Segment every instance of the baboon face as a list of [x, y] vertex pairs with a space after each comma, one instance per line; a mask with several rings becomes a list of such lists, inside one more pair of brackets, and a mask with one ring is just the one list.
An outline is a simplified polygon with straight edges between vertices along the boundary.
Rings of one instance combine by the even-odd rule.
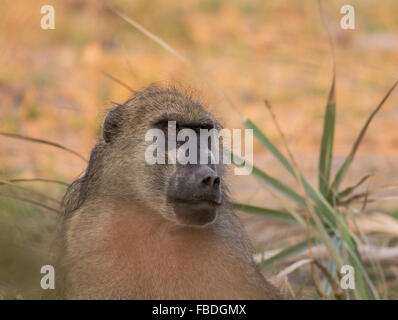
[[[216, 129], [216, 123], [213, 117], [198, 103], [174, 90], [168, 89], [150, 88], [135, 94], [132, 99], [110, 111], [104, 125], [104, 138], [111, 163], [105, 164], [107, 174], [117, 176], [120, 180], [109, 183], [119, 185], [119, 194], [126, 195], [131, 194], [133, 198], [167, 218], [181, 224], [196, 226], [203, 226], [215, 220], [223, 199], [222, 173], [224, 172], [222, 165], [211, 163], [211, 142], [206, 149], [200, 146], [200, 134], [205, 130]], [[183, 164], [178, 158], [171, 164], [169, 146], [171, 130], [171, 125], [175, 125], [176, 134], [185, 129], [189, 129], [196, 133], [197, 138], [195, 152], [197, 162]], [[145, 152], [156, 140], [146, 141], [145, 137], [150, 128], [163, 133], [165, 138], [164, 164], [150, 164], [146, 161]], [[177, 154], [186, 141], [176, 141], [173, 134]], [[199, 160], [201, 156], [210, 160], [205, 163]]]

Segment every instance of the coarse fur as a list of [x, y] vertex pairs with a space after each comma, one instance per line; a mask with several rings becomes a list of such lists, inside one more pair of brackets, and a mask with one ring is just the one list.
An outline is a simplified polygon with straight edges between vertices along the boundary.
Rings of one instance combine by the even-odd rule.
[[170, 178], [176, 171], [176, 165], [148, 165], [144, 158], [145, 150], [149, 143], [145, 141], [145, 133], [159, 119], [166, 117], [186, 122], [210, 120], [216, 129], [220, 127], [212, 115], [190, 96], [184, 95], [174, 88], [162, 88], [154, 86], [135, 93], [125, 104], [119, 105], [108, 113], [104, 124], [103, 135], [92, 150], [88, 167], [84, 175], [70, 185], [63, 199], [64, 221], [62, 235], [62, 252], [60, 262], [63, 270], [61, 298], [74, 299], [276, 299], [280, 297], [278, 291], [263, 278], [252, 258], [252, 248], [245, 232], [230, 204], [224, 179], [225, 168], [220, 163], [216, 170], [221, 179], [222, 204], [218, 206], [216, 219], [201, 226], [189, 225], [180, 222], [176, 217], [172, 204], [166, 195]]

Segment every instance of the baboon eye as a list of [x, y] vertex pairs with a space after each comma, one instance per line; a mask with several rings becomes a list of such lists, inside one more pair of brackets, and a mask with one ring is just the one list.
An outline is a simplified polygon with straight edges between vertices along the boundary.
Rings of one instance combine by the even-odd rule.
[[168, 129], [168, 125], [167, 121], [160, 121], [158, 122], [157, 122], [154, 126], [166, 133]]
[[184, 126], [177, 123], [176, 124], [176, 131], [178, 132], [180, 132], [178, 131], [188, 128]]

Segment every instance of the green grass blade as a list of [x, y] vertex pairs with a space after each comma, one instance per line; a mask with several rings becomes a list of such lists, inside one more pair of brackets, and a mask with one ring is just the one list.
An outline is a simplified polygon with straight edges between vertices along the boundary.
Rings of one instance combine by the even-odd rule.
[[369, 289], [373, 298], [378, 299], [379, 297], [377, 292], [367, 272], [357, 247], [356, 243], [351, 235], [351, 232], [344, 219], [344, 217], [340, 216], [338, 221], [339, 229], [340, 227], [342, 237], [344, 241], [343, 243], [347, 249], [352, 264], [355, 270], [356, 276], [356, 281], [360, 298], [365, 300], [369, 298], [368, 297], [365, 287], [365, 282]]
[[295, 202], [297, 204], [302, 207], [305, 207], [305, 202], [304, 198], [287, 186], [278, 180], [272, 177], [261, 170], [254, 166], [253, 167], [252, 175], [269, 186], [280, 193], [281, 193], [291, 200]]
[[19, 178], [17, 179], [9, 179], [7, 180], [14, 183], [23, 182], [41, 182], [52, 183], [61, 185], [65, 186], [69, 186], [71, 184], [60, 180], [51, 179], [43, 178]]
[[363, 267], [359, 253], [358, 253], [356, 245], [352, 240], [351, 236], [344, 229], [342, 232], [345, 247], [347, 248], [351, 263], [355, 271], [355, 281], [356, 287], [355, 289], [362, 300], [367, 300], [368, 298], [365, 286], [364, 279], [367, 276], [363, 272], [365, 268], [361, 268], [361, 264]]
[[[365, 288], [364, 279], [374, 298], [377, 297], [377, 293], [371, 280], [367, 273], [358, 250], [351, 231], [345, 222], [343, 217], [334, 209], [330, 205], [319, 192], [313, 188], [306, 181], [305, 184], [306, 188], [311, 189], [311, 194], [318, 199], [316, 202], [317, 206], [315, 211], [320, 215], [328, 217], [332, 214], [334, 222], [332, 226], [334, 230], [338, 226], [341, 232], [344, 244], [347, 248], [356, 273], [358, 286], [358, 292], [361, 298], [366, 300], [367, 296]], [[314, 220], [317, 225], [317, 229], [321, 237], [320, 238], [327, 248], [337, 267], [341, 269], [342, 263], [342, 258], [340, 254], [333, 245], [335, 244], [330, 245], [330, 238], [326, 233], [323, 226], [319, 223], [316, 216]]]
[[[306, 207], [305, 199], [294, 191], [274, 178], [254, 166], [253, 165], [252, 175], [295, 202], [299, 205], [304, 208]], [[295, 172], [293, 167], [286, 157], [276, 148], [268, 138], [250, 119], [246, 119], [244, 122], [245, 127], [253, 130], [253, 133], [256, 138], [285, 168], [296, 178]], [[321, 205], [321, 208], [326, 206], [323, 211], [326, 214], [328, 221], [331, 225], [335, 225], [335, 221], [333, 217], [333, 210], [329, 205], [324, 197], [317, 192], [304, 178], [302, 178], [307, 194], [317, 203]], [[234, 155], [238, 160], [243, 161], [243, 159], [235, 155]]]
[[[325, 292], [327, 296], [333, 296], [331, 295], [332, 291], [332, 288], [329, 281], [326, 279], [325, 278], [324, 285], [324, 292]], [[336, 272], [336, 265], [333, 260], [329, 260], [328, 263], [327, 270], [329, 273], [330, 274], [335, 274]], [[333, 241], [333, 243], [338, 253], [340, 254], [340, 248], [341, 244], [340, 237], [336, 235], [335, 234]]]
[[398, 80], [389, 90], [382, 100], [376, 108], [372, 113], [367, 120], [355, 142], [349, 154], [346, 158], [343, 164], [338, 171], [336, 175], [332, 184], [332, 189], [337, 191], [347, 171], [353, 160], [357, 150], [370, 124], [374, 117], [379, 111], [398, 84]]
[[296, 177], [293, 166], [291, 164], [287, 158], [281, 153], [264, 133], [249, 119], [246, 119], [243, 123], [246, 128], [248, 129], [252, 129], [253, 130], [253, 134], [257, 141], [269, 151], [294, 177]]
[[[244, 123], [246, 128], [252, 129], [254, 135], [257, 139], [287, 170], [295, 177], [296, 177], [294, 169], [286, 157], [279, 151], [259, 128], [248, 118]], [[305, 199], [301, 196], [274, 178], [254, 166], [253, 167], [252, 175], [273, 188], [298, 204], [302, 207], [306, 207]], [[334, 211], [327, 202], [325, 198], [320, 194], [302, 177], [307, 194], [324, 210], [322, 210], [325, 214], [329, 223], [333, 226], [335, 226]], [[244, 160], [239, 157], [237, 157], [237, 159]], [[331, 92], [333, 92], [332, 88]]]
[[[283, 195], [287, 198], [293, 201], [301, 207], [305, 207], [305, 202], [304, 198], [287, 186], [278, 180], [265, 173], [265, 172], [258, 168], [253, 165], [253, 168], [251, 174], [256, 178], [267, 185]], [[234, 154], [232, 155], [232, 161], [235, 165], [243, 167], [244, 163], [249, 164], [246, 160]], [[252, 166], [252, 164], [249, 165]]]
[[248, 213], [256, 215], [273, 219], [278, 221], [292, 223], [297, 224], [296, 220], [291, 217], [289, 213], [285, 211], [266, 208], [243, 204], [241, 203], [233, 203], [233, 207], [237, 210]]
[[[300, 242], [297, 244], [289, 247], [283, 250], [277, 254], [267, 259], [262, 261], [259, 265], [260, 268], [267, 268], [276, 264], [284, 262], [286, 260], [291, 257], [300, 253], [306, 249], [308, 244], [307, 240], [303, 240], [305, 241]], [[319, 244], [315, 239], [311, 239], [311, 244], [312, 242], [313, 247]]]
[[316, 213], [321, 216], [325, 218], [327, 223], [332, 227], [336, 227], [336, 212], [333, 208], [321, 193], [312, 186], [307, 180], [303, 178], [303, 185], [309, 197], [314, 201], [316, 209]]
[[324, 117], [324, 123], [321, 144], [319, 160], [318, 178], [319, 182], [319, 189], [322, 194], [327, 197], [329, 188], [330, 175], [332, 162], [333, 151], [333, 147], [335, 124], [336, 109], [335, 96], [335, 77], [333, 77], [332, 85], [329, 94], [328, 100]]
[[57, 209], [53, 207], [48, 206], [38, 201], [37, 201], [23, 197], [16, 195], [4, 193], [0, 193], [0, 197], [7, 197], [13, 199], [18, 200], [32, 204], [46, 209], [50, 211], [52, 211], [58, 214], [61, 214], [61, 212]]
[[352, 186], [348, 187], [339, 193], [338, 194], [337, 199], [339, 200], [349, 195], [358, 187], [362, 184], [369, 178], [373, 175], [370, 174], [370, 175], [363, 176], [359, 182]]
[[42, 144], [49, 145], [63, 150], [72, 154], [73, 154], [86, 162], [88, 162], [88, 160], [77, 152], [57, 143], [52, 142], [47, 140], [34, 138], [18, 134], [5, 132], [0, 132], [0, 135], [3, 136], [32, 142]]
[[[253, 165], [252, 174], [255, 178], [264, 183], [270, 187], [294, 202], [302, 208], [306, 208], [307, 206], [305, 199], [300, 195], [284, 184]], [[304, 187], [306, 191], [309, 196], [316, 204], [321, 210], [323, 216], [325, 217], [328, 224], [335, 228], [336, 224], [334, 216], [335, 214], [334, 209], [333, 209], [324, 197], [303, 178], [302, 178]], [[243, 166], [247, 161], [237, 155], [233, 154], [232, 161], [235, 165], [239, 166]]]

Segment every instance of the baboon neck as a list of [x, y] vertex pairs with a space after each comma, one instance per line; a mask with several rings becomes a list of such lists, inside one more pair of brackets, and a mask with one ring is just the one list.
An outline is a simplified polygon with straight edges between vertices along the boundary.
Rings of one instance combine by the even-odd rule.
[[159, 236], [159, 241], [162, 241], [162, 237], [170, 237], [192, 239], [198, 240], [202, 237], [205, 239], [215, 241], [217, 237], [221, 236], [223, 232], [223, 225], [233, 223], [229, 221], [231, 218], [230, 214], [222, 212], [213, 223], [205, 226], [194, 226], [182, 225], [172, 219], [168, 219], [153, 209], [140, 202], [134, 201], [121, 197], [114, 197], [111, 212], [117, 211], [115, 218], [116, 223], [124, 226], [128, 226], [126, 232], [135, 234], [146, 239]]

